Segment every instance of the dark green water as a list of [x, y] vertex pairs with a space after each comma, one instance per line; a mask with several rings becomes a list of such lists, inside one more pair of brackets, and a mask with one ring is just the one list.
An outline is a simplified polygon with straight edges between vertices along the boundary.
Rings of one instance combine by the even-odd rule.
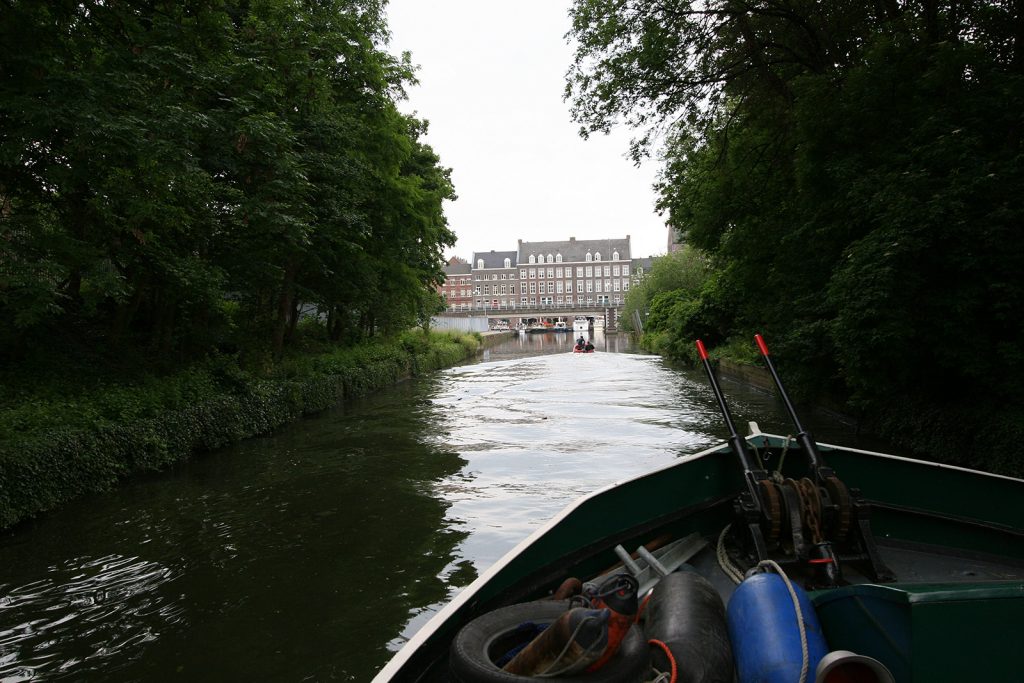
[[[668, 368], [658, 358], [630, 353], [627, 337], [596, 338], [597, 354], [570, 354], [571, 335], [521, 336], [488, 351], [482, 361], [411, 381], [260, 438], [194, 459], [166, 473], [133, 479], [111, 493], [89, 497], [0, 536], [0, 682], [32, 680], [117, 681], [369, 680], [397, 648], [458, 590], [576, 496], [658, 466], [721, 440], [726, 435], [704, 377]], [[725, 386], [738, 425], [755, 418], [766, 431], [791, 432], [773, 398], [731, 383]], [[848, 426], [806, 419], [818, 438], [856, 445]]]

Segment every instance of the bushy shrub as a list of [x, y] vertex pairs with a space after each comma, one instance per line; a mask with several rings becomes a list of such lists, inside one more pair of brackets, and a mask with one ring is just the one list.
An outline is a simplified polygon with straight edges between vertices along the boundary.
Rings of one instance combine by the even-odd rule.
[[175, 375], [163, 378], [149, 377], [132, 385], [112, 386], [62, 399], [38, 398], [0, 411], [0, 529], [85, 493], [105, 490], [131, 472], [164, 468], [197, 452], [212, 450], [255, 435], [264, 434], [299, 417], [329, 408], [348, 398], [361, 396], [406, 377], [459, 363], [477, 352], [480, 337], [468, 334], [434, 333], [424, 335], [420, 330], [390, 342], [377, 342], [313, 356], [293, 356], [275, 367], [267, 379], [243, 371], [234, 357], [220, 356]]

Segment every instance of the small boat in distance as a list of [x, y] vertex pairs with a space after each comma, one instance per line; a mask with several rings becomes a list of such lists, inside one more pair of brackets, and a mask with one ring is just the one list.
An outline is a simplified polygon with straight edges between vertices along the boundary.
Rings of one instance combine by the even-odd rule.
[[[515, 680], [542, 639], [557, 656], [530, 675], [556, 670], [573, 672], [573, 681], [651, 681], [667, 670], [680, 680], [733, 680], [734, 666], [741, 680], [826, 682], [851, 680], [881, 683], [1021, 680], [1016, 638], [1024, 619], [1024, 507], [1016, 504], [1024, 495], [1024, 480], [904, 457], [821, 443], [802, 428], [759, 335], [758, 344], [794, 423], [796, 436], [765, 434], [752, 422], [747, 438], [739, 437], [702, 343], [697, 345], [730, 435], [728, 441], [682, 458], [670, 465], [612, 485], [578, 499], [486, 570], [420, 629], [376, 676], [375, 683], [417, 681]], [[566, 652], [588, 653], [575, 637], [589, 626], [604, 636], [585, 641], [606, 648], [600, 659], [562, 660]], [[520, 623], [551, 625], [540, 636], [524, 635]], [[622, 620], [612, 649], [612, 622]], [[749, 671], [778, 672], [754, 679]]]
[[584, 316], [578, 316], [574, 319], [573, 326], [573, 330], [576, 332], [585, 332], [589, 331], [591, 325], [589, 319]]
[[565, 333], [572, 332], [572, 329], [568, 327], [567, 323], [563, 321], [558, 321], [553, 324], [550, 331], [554, 332]]

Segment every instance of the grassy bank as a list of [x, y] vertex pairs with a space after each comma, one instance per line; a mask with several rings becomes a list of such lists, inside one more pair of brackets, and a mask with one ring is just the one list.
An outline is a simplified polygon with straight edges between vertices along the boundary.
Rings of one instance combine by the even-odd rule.
[[172, 374], [138, 374], [127, 380], [124, 374], [103, 376], [102, 372], [79, 382], [53, 374], [40, 383], [10, 381], [0, 402], [0, 530], [83, 494], [106, 490], [128, 474], [162, 468], [193, 455], [267, 432], [289, 422], [409, 377], [452, 365], [474, 355], [481, 345], [478, 335], [415, 332], [397, 338], [345, 349], [298, 354], [259, 371], [243, 370], [235, 356], [218, 356]]

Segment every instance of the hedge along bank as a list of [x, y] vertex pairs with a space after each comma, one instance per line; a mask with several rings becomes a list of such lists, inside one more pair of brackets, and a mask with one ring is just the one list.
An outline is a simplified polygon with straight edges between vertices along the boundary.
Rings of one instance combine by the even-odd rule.
[[100, 421], [90, 426], [57, 426], [20, 435], [0, 436], [0, 529], [4, 529], [80, 495], [107, 490], [121, 478], [137, 472], [160, 469], [198, 453], [223, 447], [239, 440], [265, 433], [292, 421], [413, 376], [456, 364], [476, 354], [481, 345], [478, 335], [431, 334], [426, 336], [411, 333], [396, 341], [368, 345], [329, 354], [293, 359], [281, 368], [282, 378], [254, 379], [236, 370], [226, 383], [222, 377], [219, 391], [203, 400], [145, 417]]

